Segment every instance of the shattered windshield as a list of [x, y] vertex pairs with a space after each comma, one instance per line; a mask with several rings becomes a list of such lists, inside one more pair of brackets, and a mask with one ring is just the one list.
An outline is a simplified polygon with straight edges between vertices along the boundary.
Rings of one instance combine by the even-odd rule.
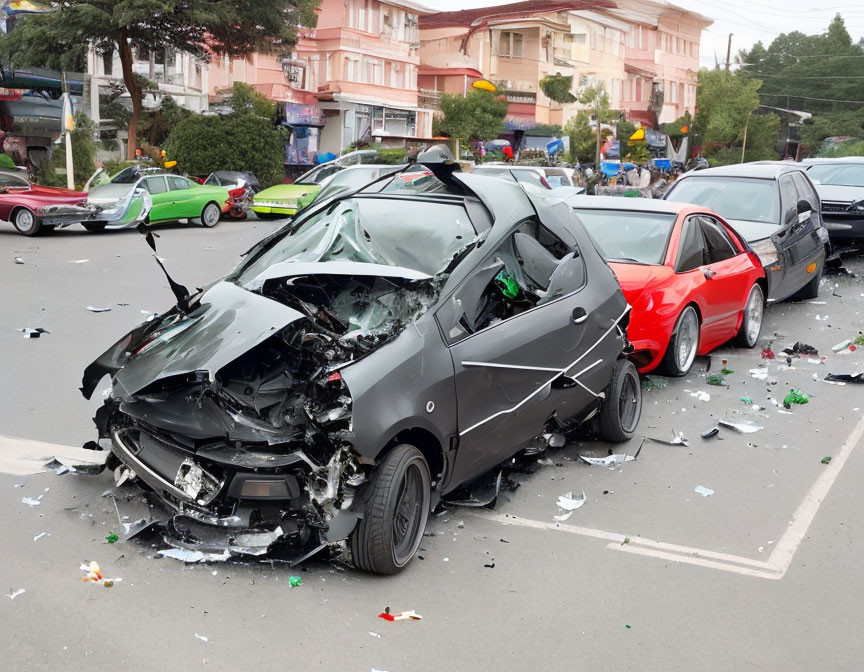
[[726, 219], [740, 220], [774, 224], [780, 224], [779, 207], [779, 199], [775, 182], [771, 180], [733, 177], [708, 176], [704, 177], [691, 177], [679, 181], [669, 194], [667, 200], [698, 205], [712, 209]]
[[594, 240], [601, 253], [607, 261], [656, 265], [663, 263], [669, 237], [676, 219], [674, 214], [608, 210], [580, 209], [575, 211], [583, 225]]
[[477, 234], [463, 206], [459, 204], [361, 197], [339, 201], [306, 219], [256, 250], [235, 277], [244, 286], [274, 264], [287, 261], [299, 262], [344, 261], [379, 264], [410, 269], [429, 275], [435, 275], [443, 271], [458, 254], [475, 241]]

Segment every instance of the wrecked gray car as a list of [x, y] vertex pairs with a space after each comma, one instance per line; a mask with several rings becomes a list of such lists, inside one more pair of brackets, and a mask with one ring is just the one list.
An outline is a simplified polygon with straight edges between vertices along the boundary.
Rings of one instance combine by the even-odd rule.
[[517, 184], [436, 167], [437, 192], [406, 191], [397, 175], [387, 187], [353, 192], [314, 207], [251, 249], [233, 273], [190, 298], [179, 291], [177, 306], [134, 329], [85, 370], [82, 391], [88, 399], [107, 373], [112, 381], [95, 419], [101, 448], [112, 452], [108, 465], [124, 478], [135, 478], [171, 507], [170, 533], [187, 548], [240, 555], [287, 551], [294, 562], [347, 540], [355, 566], [376, 573], [396, 573], [418, 550], [429, 512], [439, 500], [526, 449], [542, 450], [549, 435], [592, 422], [605, 440], [624, 441], [632, 437], [641, 413], [641, 390], [635, 368], [627, 358], [626, 325], [629, 308], [613, 275], [581, 227], [572, 223], [565, 204], [531, 197]]

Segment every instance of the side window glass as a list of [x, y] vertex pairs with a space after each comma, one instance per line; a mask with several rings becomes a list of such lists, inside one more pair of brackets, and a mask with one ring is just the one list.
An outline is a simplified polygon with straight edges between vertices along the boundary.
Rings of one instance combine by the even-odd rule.
[[[522, 228], [527, 230], [518, 231], [505, 242], [470, 276], [441, 308], [436, 315], [449, 343], [455, 342], [469, 335], [578, 290], [584, 285], [586, 276], [584, 262], [577, 251], [570, 251], [563, 242], [542, 227], [527, 221]], [[529, 232], [532, 226], [536, 232]]]
[[704, 264], [706, 254], [702, 231], [699, 225], [698, 219], [692, 217], [685, 222], [684, 227], [683, 236], [679, 246], [678, 258], [675, 271], [680, 273], [691, 271], [698, 268]]
[[785, 223], [791, 209], [795, 212], [798, 199], [798, 195], [791, 176], [787, 174], [783, 176], [779, 179], [781, 202], [781, 223]]
[[813, 206], [814, 210], [818, 209], [819, 198], [811, 184], [803, 174], [797, 172], [792, 174], [792, 177], [798, 193], [799, 198], [806, 200]]
[[173, 176], [167, 177], [171, 190], [181, 190], [191, 188], [187, 180], [181, 177]]
[[166, 192], [167, 190], [165, 179], [161, 177], [152, 177], [144, 180], [144, 185], [150, 194], [157, 194]]
[[700, 218], [702, 231], [704, 237], [707, 254], [706, 263], [716, 263], [732, 257], [736, 255], [736, 251], [726, 233], [718, 223], [711, 218], [705, 217]]

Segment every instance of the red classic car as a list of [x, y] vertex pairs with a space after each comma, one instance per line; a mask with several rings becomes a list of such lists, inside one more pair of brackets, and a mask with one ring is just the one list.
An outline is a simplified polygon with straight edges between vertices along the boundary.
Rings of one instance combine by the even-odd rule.
[[745, 241], [716, 213], [703, 207], [649, 199], [596, 196], [574, 196], [567, 200], [615, 274], [632, 309], [627, 335], [634, 349], [632, 358], [642, 374], [659, 367], [666, 375], [683, 376], [689, 371], [697, 355], [703, 355], [733, 339], [738, 346], [753, 348], [760, 337], [767, 286], [761, 262]]
[[0, 171], [0, 220], [11, 222], [17, 231], [23, 235], [32, 236], [37, 234], [42, 230], [61, 224], [63, 220], [51, 212], [51, 206], [73, 205], [86, 203], [87, 193], [60, 188], [42, 186], [31, 183], [21, 174]]

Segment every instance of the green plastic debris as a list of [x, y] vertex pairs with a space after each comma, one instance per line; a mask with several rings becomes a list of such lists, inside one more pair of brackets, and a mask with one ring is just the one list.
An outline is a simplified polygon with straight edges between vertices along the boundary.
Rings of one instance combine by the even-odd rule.
[[785, 408], [790, 408], [791, 404], [804, 404], [808, 403], [809, 399], [808, 395], [793, 387], [784, 398], [783, 404]]
[[748, 396], [740, 397], [740, 401], [748, 405], [752, 405], [754, 403], [753, 402], [752, 398]]
[[302, 577], [296, 576], [291, 576], [289, 579], [289, 585], [292, 587], [297, 587], [302, 585]]
[[519, 293], [519, 287], [517, 281], [505, 270], [501, 270], [495, 277], [495, 282], [504, 296], [512, 299], [517, 297]]
[[642, 387], [644, 391], [653, 390], [657, 390], [666, 388], [668, 384], [667, 380], [653, 376], [647, 374], [642, 381]]
[[734, 373], [734, 370], [729, 369], [725, 367], [721, 369], [721, 373], [724, 375], [729, 375]]
[[824, 457], [823, 457], [821, 461], [822, 464], [830, 464], [832, 457], [828, 456]]
[[630, 537], [625, 537], [623, 541], [622, 540], [621, 545], [628, 544], [631, 542]]
[[627, 629], [631, 629], [631, 626], [629, 624], [625, 624], [625, 628]]
[[859, 330], [858, 335], [854, 340], [854, 344], [858, 346], [864, 346], [864, 332], [863, 332]]
[[119, 539], [119, 536], [115, 533], [111, 532], [113, 533], [108, 534], [105, 539], [106, 539], [107, 543], [112, 544], [116, 543]]
[[712, 374], [707, 376], [706, 377], [706, 383], [710, 385], [717, 386], [725, 386], [726, 384], [725, 378], [719, 374]]

